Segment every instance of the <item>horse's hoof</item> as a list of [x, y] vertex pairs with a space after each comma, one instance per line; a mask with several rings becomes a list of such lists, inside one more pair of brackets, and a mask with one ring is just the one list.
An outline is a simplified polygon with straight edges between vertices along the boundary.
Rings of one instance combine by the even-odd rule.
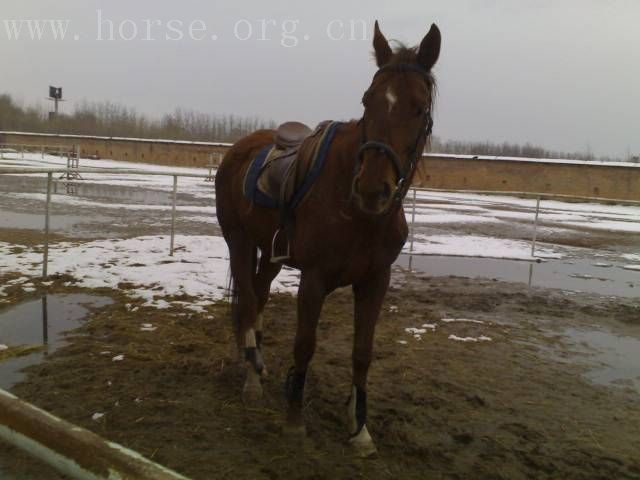
[[377, 454], [377, 450], [365, 424], [358, 434], [354, 436], [349, 439], [349, 443], [352, 448], [355, 455], [359, 458], [371, 458]]
[[301, 437], [306, 437], [307, 433], [305, 424], [295, 424], [287, 422], [283, 425], [282, 430], [283, 434], [288, 437], [300, 438]]
[[243, 402], [247, 405], [254, 405], [260, 402], [262, 398], [263, 394], [263, 390], [261, 382], [260, 377], [251, 367], [247, 371], [247, 375], [243, 389], [242, 396]]
[[246, 405], [254, 405], [260, 402], [262, 398], [263, 394], [262, 387], [253, 385], [249, 386], [245, 385], [243, 389], [242, 396], [243, 403]]

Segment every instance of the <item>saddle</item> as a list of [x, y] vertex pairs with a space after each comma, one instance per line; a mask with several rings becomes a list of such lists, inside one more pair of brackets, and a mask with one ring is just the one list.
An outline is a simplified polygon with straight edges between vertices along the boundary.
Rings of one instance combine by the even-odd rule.
[[280, 125], [274, 133], [273, 144], [263, 148], [250, 164], [244, 180], [244, 194], [256, 204], [263, 207], [281, 210], [281, 227], [276, 233], [273, 240], [272, 262], [281, 261], [288, 258], [289, 247], [287, 242], [285, 255], [276, 255], [276, 245], [279, 234], [287, 228], [290, 233], [293, 222], [293, 213], [298, 204], [304, 199], [320, 174], [326, 158], [328, 150], [339, 123], [327, 121], [320, 124], [313, 131], [307, 126], [299, 122], [288, 122]]
[[279, 126], [274, 136], [274, 145], [267, 156], [261, 169], [257, 186], [263, 193], [277, 202], [279, 207], [289, 202], [295, 190], [299, 187], [300, 181], [305, 175], [305, 171], [308, 171], [309, 157], [301, 154], [301, 146], [305, 139], [314, 134], [308, 126], [299, 122], [286, 122]]

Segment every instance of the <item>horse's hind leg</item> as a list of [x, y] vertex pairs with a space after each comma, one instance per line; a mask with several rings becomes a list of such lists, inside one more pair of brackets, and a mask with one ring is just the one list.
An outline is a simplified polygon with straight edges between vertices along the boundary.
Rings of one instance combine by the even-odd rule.
[[[257, 299], [257, 318], [255, 324], [255, 331], [256, 347], [264, 360], [263, 341], [264, 330], [263, 319], [263, 312], [269, 297], [271, 283], [281, 270], [282, 265], [271, 263], [271, 258], [263, 253], [260, 258], [258, 269], [254, 279], [254, 289]], [[262, 375], [266, 376], [266, 366], [263, 367]]]
[[237, 343], [246, 365], [246, 378], [243, 390], [243, 399], [248, 402], [257, 401], [262, 395], [262, 387], [260, 379], [263, 367], [263, 363], [261, 354], [257, 347], [255, 331], [258, 303], [253, 284], [256, 265], [256, 246], [245, 236], [239, 233], [229, 238], [230, 261], [233, 280], [233, 302], [232, 313]]
[[285, 386], [285, 391], [288, 402], [287, 421], [284, 432], [295, 434], [304, 434], [306, 431], [303, 418], [303, 407], [304, 389], [308, 367], [316, 349], [316, 331], [321, 311], [327, 292], [322, 278], [318, 272], [303, 271], [298, 294], [298, 319], [294, 350], [295, 365], [290, 369]]

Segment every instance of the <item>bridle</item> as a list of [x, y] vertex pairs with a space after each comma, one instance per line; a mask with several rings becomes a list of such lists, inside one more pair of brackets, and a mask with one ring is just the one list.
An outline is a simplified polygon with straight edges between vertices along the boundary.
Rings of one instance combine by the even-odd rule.
[[[433, 126], [433, 119], [431, 113], [431, 107], [427, 106], [422, 113], [422, 124], [412, 149], [409, 154], [410, 161], [408, 167], [404, 170], [400, 158], [390, 145], [380, 141], [371, 140], [367, 140], [365, 120], [364, 114], [359, 122], [362, 126], [362, 143], [357, 153], [357, 157], [354, 169], [353, 178], [354, 183], [361, 169], [365, 152], [369, 150], [376, 150], [384, 155], [391, 161], [398, 179], [396, 186], [396, 191], [394, 197], [394, 202], [401, 202], [409, 187], [406, 182], [413, 174], [417, 166], [417, 162], [422, 153], [419, 150], [420, 145], [425, 143], [432, 132]], [[391, 71], [396, 72], [414, 72], [423, 76], [425, 80], [430, 81], [430, 77], [429, 73], [419, 66], [412, 64], [394, 64], [381, 67], [374, 76], [374, 79], [382, 73]]]

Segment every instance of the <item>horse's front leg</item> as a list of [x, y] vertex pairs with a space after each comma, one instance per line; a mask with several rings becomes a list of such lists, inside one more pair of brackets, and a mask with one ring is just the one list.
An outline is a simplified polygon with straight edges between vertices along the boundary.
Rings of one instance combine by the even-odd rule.
[[289, 433], [302, 434], [306, 432], [302, 412], [304, 392], [307, 370], [316, 348], [316, 331], [321, 311], [327, 292], [321, 274], [315, 271], [311, 272], [305, 271], [301, 276], [298, 298], [297, 312], [298, 316], [294, 350], [295, 365], [290, 369], [286, 382], [285, 390], [288, 403], [287, 420], [285, 431]]
[[390, 275], [390, 267], [370, 277], [366, 281], [353, 285], [355, 301], [354, 320], [355, 332], [352, 358], [353, 368], [353, 382], [351, 394], [348, 404], [350, 443], [355, 449], [357, 455], [364, 457], [370, 456], [376, 452], [376, 448], [366, 426], [367, 416], [367, 396], [366, 391], [368, 371], [371, 363], [375, 328], [389, 283]]

